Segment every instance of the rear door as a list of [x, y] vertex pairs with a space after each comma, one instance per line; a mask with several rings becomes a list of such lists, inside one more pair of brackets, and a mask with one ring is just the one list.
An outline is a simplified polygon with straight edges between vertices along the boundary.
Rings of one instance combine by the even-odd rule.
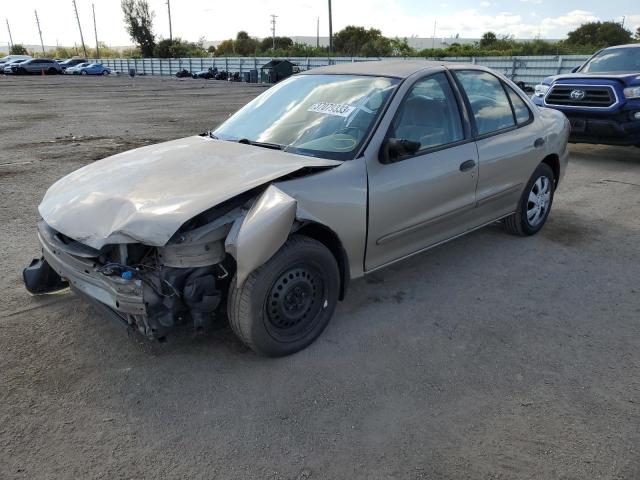
[[527, 181], [537, 165], [542, 160], [541, 153], [544, 149], [545, 139], [540, 137], [533, 113], [518, 93], [496, 76], [484, 70], [469, 70], [459, 69], [454, 72], [462, 90], [465, 94], [474, 125], [479, 159], [479, 177], [478, 181], [476, 223], [480, 225], [514, 211]]
[[420, 143], [419, 151], [390, 164], [383, 164], [376, 155], [367, 159], [369, 190], [369, 220], [365, 270], [371, 270], [412, 254], [465, 231], [468, 227], [474, 206], [478, 166], [477, 152], [467, 123], [461, 115], [461, 99], [448, 74], [442, 70], [416, 80], [401, 100], [386, 133], [386, 137], [408, 140]]

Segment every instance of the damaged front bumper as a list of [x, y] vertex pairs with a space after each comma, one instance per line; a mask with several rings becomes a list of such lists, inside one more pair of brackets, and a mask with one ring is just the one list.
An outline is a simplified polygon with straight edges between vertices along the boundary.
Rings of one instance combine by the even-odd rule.
[[67, 253], [66, 245], [56, 237], [56, 233], [42, 220], [38, 225], [38, 238], [41, 244], [43, 257], [47, 263], [61, 278], [65, 279], [73, 289], [78, 290], [84, 294], [97, 300], [123, 315], [146, 315], [146, 308], [143, 296], [143, 285], [140, 279], [126, 280], [117, 276], [106, 276], [96, 271], [97, 264], [94, 259], [81, 257]]
[[[149, 338], [163, 339], [180, 319], [191, 317], [197, 330], [205, 326], [212, 318], [220, 303], [221, 293], [218, 287], [227, 275], [222, 265], [191, 266], [186, 268], [158, 265], [149, 270], [127, 265], [104, 262], [104, 253], [75, 242], [66, 242], [62, 236], [43, 221], [38, 223], [38, 238], [42, 247], [42, 258], [34, 261], [23, 272], [24, 284], [30, 292], [35, 294], [48, 293], [68, 286], [77, 293], [98, 303]], [[171, 258], [175, 261], [188, 263], [194, 259], [193, 245], [186, 246], [186, 257]], [[121, 245], [113, 248], [126, 251], [128, 245]], [[161, 249], [165, 256], [172, 252], [167, 249]], [[211, 251], [209, 244], [204, 244], [203, 249]]]

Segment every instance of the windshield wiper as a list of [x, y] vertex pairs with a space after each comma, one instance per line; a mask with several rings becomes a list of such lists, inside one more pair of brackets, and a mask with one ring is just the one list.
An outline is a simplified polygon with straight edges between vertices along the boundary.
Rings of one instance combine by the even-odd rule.
[[245, 138], [238, 140], [238, 144], [239, 143], [267, 148], [277, 150], [283, 150], [285, 147], [282, 145], [277, 144], [273, 143], [262, 142], [252, 141], [248, 139]]

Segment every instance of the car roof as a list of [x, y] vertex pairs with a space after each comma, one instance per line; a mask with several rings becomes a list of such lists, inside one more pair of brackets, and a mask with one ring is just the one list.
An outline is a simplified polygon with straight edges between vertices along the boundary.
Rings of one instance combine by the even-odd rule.
[[605, 48], [602, 50], [607, 50], [625, 48], [640, 48], [640, 43], [636, 43], [634, 44], [630, 44], [618, 45]]
[[[417, 72], [429, 69], [441, 69], [443, 66], [454, 65], [458, 67], [465, 64], [449, 62], [420, 60], [407, 60], [399, 59], [397, 60], [367, 61], [363, 62], [352, 62], [342, 63], [330, 66], [314, 68], [300, 73], [309, 75], [322, 74], [372, 75], [373, 76], [383, 76], [401, 78], [406, 78]], [[464, 65], [473, 68], [481, 69], [474, 65]]]

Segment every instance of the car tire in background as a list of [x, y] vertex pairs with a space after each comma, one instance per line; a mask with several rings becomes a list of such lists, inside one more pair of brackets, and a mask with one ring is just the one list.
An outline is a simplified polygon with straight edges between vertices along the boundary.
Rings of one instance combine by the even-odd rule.
[[80, 72], [82, 76], [83, 75], [87, 75], [87, 72], [83, 70], [83, 71]]
[[52, 67], [47, 70], [47, 74], [54, 75], [58, 73], [57, 69], [56, 69]]
[[104, 70], [101, 75], [105, 76], [109, 75], [109, 72], [106, 70]]
[[528, 182], [519, 202], [516, 212], [504, 219], [504, 224], [507, 231], [513, 234], [521, 236], [528, 236], [536, 234], [541, 230], [545, 223], [551, 210], [556, 182], [554, 173], [551, 167], [545, 163], [541, 163], [536, 169]]
[[19, 75], [26, 75], [27, 73], [26, 69], [23, 68], [23, 67], [19, 67], [16, 73]]
[[240, 340], [257, 353], [273, 357], [295, 353], [312, 343], [323, 331], [333, 315], [338, 299], [340, 278], [337, 262], [333, 255], [322, 243], [303, 235], [293, 235], [270, 260], [251, 273], [240, 287], [236, 287], [236, 277], [232, 278], [228, 299], [227, 311], [231, 327]]

